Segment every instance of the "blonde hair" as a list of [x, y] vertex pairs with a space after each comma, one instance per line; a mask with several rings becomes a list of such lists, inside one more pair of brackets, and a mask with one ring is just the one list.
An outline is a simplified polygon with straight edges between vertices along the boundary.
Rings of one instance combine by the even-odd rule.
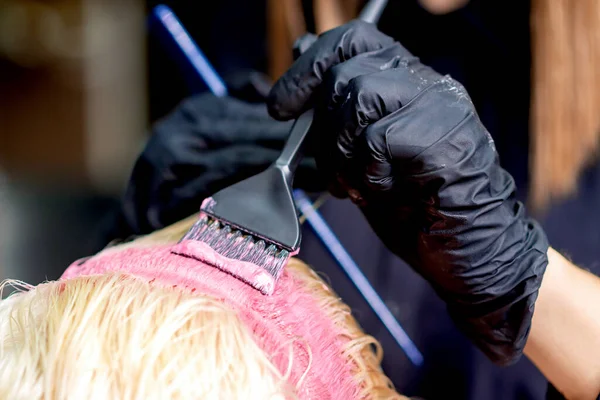
[[245, 398], [268, 399], [291, 392], [281, 375], [254, 341], [251, 334], [234, 312], [215, 299], [183, 293], [175, 289], [163, 288], [120, 274], [76, 278], [65, 282], [49, 282], [11, 296], [0, 304], [0, 399], [232, 399]]
[[542, 210], [554, 199], [559, 199], [574, 192], [578, 178], [583, 169], [594, 161], [597, 154], [600, 129], [600, 46], [600, 3], [596, 0], [533, 0], [531, 15], [533, 67], [531, 130], [531, 173], [532, 179], [530, 201], [535, 209]]
[[[294, 398], [295, 388], [287, 383], [286, 371], [278, 370], [234, 310], [218, 300], [202, 294], [185, 292], [177, 288], [165, 288], [121, 273], [107, 273], [103, 275], [73, 278], [32, 287], [18, 282], [5, 282], [3, 286], [10, 285], [20, 288], [19, 292], [0, 302], [0, 398], [21, 399], [113, 398], [126, 399], [170, 398], [175, 399], [257, 399]], [[298, 260], [291, 260], [287, 268], [303, 285], [346, 340], [341, 356], [349, 362], [363, 399], [401, 399], [379, 366], [383, 355], [379, 343], [361, 330], [347, 306], [324, 283], [313, 270]], [[119, 247], [146, 246], [178, 240], [196, 219], [192, 217], [166, 229]]]

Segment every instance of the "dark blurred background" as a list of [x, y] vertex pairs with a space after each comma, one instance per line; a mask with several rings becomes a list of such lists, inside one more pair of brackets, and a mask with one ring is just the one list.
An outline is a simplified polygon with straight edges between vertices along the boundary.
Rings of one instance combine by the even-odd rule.
[[145, 132], [149, 122], [148, 71], [145, 22], [146, 5], [139, 1], [26, 1], [1, 0], [0, 5], [0, 176], [0, 277], [18, 278], [33, 283], [56, 278], [71, 260], [98, 248], [97, 227], [115, 207], [134, 159], [144, 144]]

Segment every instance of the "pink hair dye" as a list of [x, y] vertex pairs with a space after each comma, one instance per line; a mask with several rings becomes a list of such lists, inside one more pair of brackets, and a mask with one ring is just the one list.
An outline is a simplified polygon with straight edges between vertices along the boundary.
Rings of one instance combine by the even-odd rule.
[[307, 292], [303, 284], [285, 269], [271, 295], [267, 296], [240, 280], [212, 265], [246, 274], [254, 274], [249, 278], [262, 280], [261, 271], [243, 263], [232, 265], [229, 259], [222, 258], [211, 248], [199, 242], [185, 240], [178, 244], [136, 248], [108, 249], [88, 259], [84, 263], [74, 262], [64, 273], [62, 279], [116, 272], [123, 272], [135, 277], [163, 286], [175, 286], [183, 290], [207, 295], [219, 299], [236, 311], [245, 324], [253, 333], [256, 341], [263, 350], [272, 357], [272, 361], [283, 375], [290, 369], [289, 345], [293, 345], [293, 358], [288, 382], [298, 387], [297, 394], [302, 400], [345, 400], [359, 398], [360, 388], [353, 376], [351, 367], [343, 353], [344, 345], [351, 339], [342, 337], [338, 328], [319, 308], [313, 295]]

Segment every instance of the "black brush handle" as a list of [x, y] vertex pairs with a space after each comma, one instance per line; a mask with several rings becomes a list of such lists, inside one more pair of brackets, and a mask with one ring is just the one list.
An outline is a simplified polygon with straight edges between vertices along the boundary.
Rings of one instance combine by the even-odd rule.
[[[274, 165], [283, 171], [286, 180], [291, 187], [295, 172], [302, 157], [304, 144], [313, 122], [313, 110], [310, 109], [302, 114], [295, 122], [291, 129], [290, 134], [279, 158], [275, 161]], [[376, 24], [389, 0], [370, 0], [362, 10], [358, 18], [367, 22]], [[294, 46], [295, 57], [297, 57], [305, 51], [316, 41], [317, 37], [311, 34], [307, 34], [299, 39]]]
[[303, 154], [303, 148], [306, 142], [305, 140], [312, 125], [314, 111], [311, 109], [303, 113], [295, 122], [291, 129], [290, 134], [280, 155], [274, 164], [283, 171], [287, 182], [291, 185], [292, 183], [294, 174], [301, 159]]
[[[363, 8], [357, 18], [366, 22], [376, 24], [379, 20], [389, 0], [370, 0]], [[294, 59], [296, 59], [310, 47], [317, 39], [317, 35], [311, 33], [307, 33], [300, 37], [294, 44], [293, 51]]]
[[379, 20], [379, 19], [385, 8], [389, 0], [370, 0], [363, 8], [357, 18], [370, 23], [376, 24]]

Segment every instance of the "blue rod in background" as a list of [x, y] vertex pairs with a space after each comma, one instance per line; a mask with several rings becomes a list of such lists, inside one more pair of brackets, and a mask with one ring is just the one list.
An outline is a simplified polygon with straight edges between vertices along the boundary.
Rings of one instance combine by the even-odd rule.
[[[421, 366], [424, 360], [422, 354], [398, 322], [392, 313], [349, 254], [342, 245], [305, 193], [298, 188], [294, 192], [295, 203], [313, 231], [367, 302], [410, 361], [416, 366]], [[194, 78], [202, 80], [213, 94], [220, 97], [227, 95], [227, 89], [224, 82], [211, 65], [194, 41], [183, 27], [171, 9], [163, 5], [159, 5], [152, 11], [167, 29], [185, 56], [185, 60], [193, 67], [197, 74]]]
[[226, 96], [228, 92], [226, 86], [210, 63], [174, 13], [168, 6], [162, 5], [158, 5], [152, 11], [154, 15], [168, 32], [179, 49], [185, 56], [193, 70], [197, 73], [199, 80], [204, 82], [209, 88], [211, 92], [217, 96]]

